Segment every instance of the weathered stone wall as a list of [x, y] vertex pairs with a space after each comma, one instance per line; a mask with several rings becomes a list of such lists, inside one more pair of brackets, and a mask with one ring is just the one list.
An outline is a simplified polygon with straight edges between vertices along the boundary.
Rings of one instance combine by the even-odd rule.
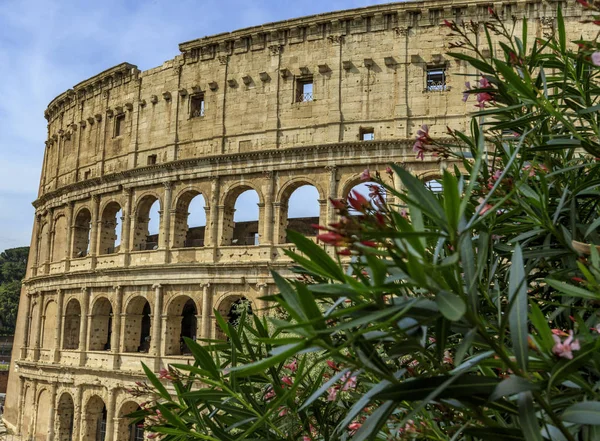
[[[416, 161], [411, 140], [420, 124], [429, 123], [433, 135], [444, 133], [447, 127], [464, 128], [473, 104], [461, 101], [463, 74], [477, 72], [444, 54], [449, 42], [442, 19], [487, 20], [488, 3], [441, 1], [392, 4], [320, 15], [246, 29], [180, 44], [181, 55], [145, 73], [125, 62], [82, 82], [50, 102], [46, 115], [49, 125], [27, 275], [22, 291], [5, 414], [7, 425], [27, 438], [95, 440], [97, 424], [106, 419], [106, 441], [129, 439], [126, 415], [138, 406], [126, 390], [142, 378], [141, 360], [156, 371], [172, 362], [189, 360], [181, 337], [208, 338], [219, 336], [213, 310], [227, 316], [233, 303], [245, 298], [258, 313], [265, 306], [262, 297], [274, 292], [270, 270], [288, 271], [286, 227], [314, 235], [309, 223], [327, 224], [336, 218], [326, 199], [346, 197], [365, 168], [382, 172], [390, 162], [397, 162], [424, 180], [435, 179], [447, 164], [430, 157]], [[521, 1], [493, 5], [507, 16], [528, 17], [531, 38], [552, 30], [558, 2]], [[315, 186], [318, 219], [288, 219], [288, 204], [293, 191], [304, 185]], [[258, 193], [258, 221], [233, 224], [236, 198], [249, 189]], [[189, 231], [188, 214], [193, 198], [203, 198], [206, 226]], [[575, 38], [592, 32], [580, 24], [580, 10], [569, 3], [564, 11]], [[428, 69], [445, 69], [445, 83], [427, 88]], [[158, 235], [148, 235], [153, 204], [159, 205]], [[231, 244], [234, 239], [247, 237], [258, 232], [259, 245]], [[311, 80], [312, 96], [297, 94]], [[373, 133], [374, 140], [362, 141], [364, 133]]]

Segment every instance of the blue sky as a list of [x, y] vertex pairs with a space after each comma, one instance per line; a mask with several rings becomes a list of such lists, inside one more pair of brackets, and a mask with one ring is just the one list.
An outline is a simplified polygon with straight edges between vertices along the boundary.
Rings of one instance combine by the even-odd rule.
[[[29, 245], [34, 211], [30, 203], [36, 198], [46, 136], [46, 121], [43, 116], [46, 105], [56, 96], [79, 82], [121, 62], [129, 62], [144, 70], [157, 66], [178, 54], [178, 43], [201, 37], [255, 25], [307, 15], [384, 3], [389, 1], [365, 0], [305, 0], [294, 2], [267, 0], [251, 2], [238, 0], [179, 1], [175, 0], [122, 1], [14, 0], [0, 0], [0, 251], [9, 248]], [[237, 210], [244, 212], [244, 206]]]

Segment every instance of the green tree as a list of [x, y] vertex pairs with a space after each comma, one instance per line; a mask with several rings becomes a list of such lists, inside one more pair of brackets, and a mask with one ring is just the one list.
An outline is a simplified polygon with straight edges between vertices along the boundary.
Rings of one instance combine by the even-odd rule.
[[29, 247], [20, 247], [18, 248], [8, 249], [0, 253], [0, 335], [13, 335], [15, 329], [21, 286], [21, 281], [25, 277], [29, 250]]

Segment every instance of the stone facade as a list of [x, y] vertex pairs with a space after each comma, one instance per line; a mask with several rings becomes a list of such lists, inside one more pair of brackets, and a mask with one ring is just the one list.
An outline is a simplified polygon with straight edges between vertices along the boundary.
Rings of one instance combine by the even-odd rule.
[[[294, 191], [305, 184], [317, 188], [320, 224], [330, 223], [335, 215], [326, 199], [346, 197], [365, 168], [382, 171], [393, 161], [426, 180], [436, 178], [444, 164], [430, 157], [417, 161], [410, 142], [423, 122], [430, 125], [433, 136], [443, 134], [447, 127], [464, 130], [474, 103], [461, 101], [464, 75], [477, 73], [471, 68], [444, 55], [449, 43], [443, 19], [486, 21], [489, 2], [445, 1], [391, 4], [319, 15], [256, 27], [182, 43], [179, 55], [158, 67], [141, 73], [134, 65], [123, 63], [76, 85], [53, 100], [47, 108], [48, 131], [27, 275], [22, 293], [5, 416], [6, 424], [17, 433], [40, 440], [97, 440], [101, 431], [106, 441], [131, 439], [133, 429], [123, 417], [139, 405], [125, 390], [142, 379], [141, 360], [156, 370], [174, 361], [190, 359], [180, 337], [217, 337], [213, 309], [227, 316], [232, 304], [245, 297], [257, 312], [265, 306], [260, 297], [273, 292], [270, 269], [286, 272], [286, 227], [291, 224], [310, 235], [312, 219], [288, 219], [288, 201]], [[534, 0], [492, 4], [506, 16], [528, 17], [532, 38], [552, 31], [558, 3]], [[234, 206], [239, 195], [250, 189], [258, 194], [257, 222], [234, 223]], [[193, 198], [203, 198], [207, 225], [188, 225], [188, 211]], [[577, 30], [575, 37], [592, 31], [580, 24], [581, 10], [570, 3], [565, 8], [569, 29]], [[160, 204], [158, 234], [149, 234], [151, 206]]]

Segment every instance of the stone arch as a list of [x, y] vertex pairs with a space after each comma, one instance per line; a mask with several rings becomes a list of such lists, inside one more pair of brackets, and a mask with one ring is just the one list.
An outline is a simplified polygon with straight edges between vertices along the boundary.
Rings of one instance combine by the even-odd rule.
[[[264, 200], [259, 189], [252, 184], [244, 183], [236, 183], [228, 188], [223, 197], [222, 224], [222, 228], [221, 245], [257, 245], [255, 239], [262, 230], [262, 226], [260, 221], [262, 208], [264, 205]], [[258, 198], [259, 213], [257, 221], [241, 222], [236, 225], [234, 218], [235, 208], [236, 203], [241, 195], [247, 191], [251, 191], [255, 192]]]
[[111, 302], [107, 297], [101, 296], [96, 299], [92, 307], [92, 315], [89, 332], [89, 351], [107, 351], [111, 349], [111, 342], [113, 319], [112, 321], [113, 310]]
[[35, 336], [37, 335], [38, 331], [37, 327], [39, 322], [38, 317], [39, 314], [42, 314], [42, 306], [40, 303], [39, 299], [34, 301], [31, 307], [30, 321], [30, 325], [29, 327], [30, 331], [27, 337], [28, 341], [27, 347], [32, 349], [34, 342]]
[[[216, 304], [216, 309], [223, 318], [229, 323], [234, 324], [239, 317], [239, 313], [237, 311], [237, 305], [243, 302], [249, 302], [248, 311], [251, 315], [253, 310], [256, 310], [254, 303], [247, 295], [231, 293], [226, 293], [216, 299], [215, 306]], [[215, 338], [219, 340], [223, 340], [226, 338], [224, 333], [215, 320]]]
[[142, 409], [136, 401], [129, 400], [123, 403], [118, 411], [117, 424], [117, 432], [116, 441], [144, 441], [144, 427], [143, 422], [135, 424], [134, 419], [128, 417], [128, 415]]
[[57, 315], [57, 303], [53, 300], [49, 300], [45, 305], [43, 317], [42, 321], [41, 344], [41, 348], [50, 349], [54, 347], [55, 340], [56, 336], [56, 326], [58, 318]]
[[38, 392], [36, 402], [36, 417], [34, 439], [37, 441], [45, 441], [48, 439], [50, 428], [50, 421], [51, 413], [53, 410], [53, 406], [51, 400], [51, 396], [47, 388], [43, 388]]
[[66, 304], [63, 326], [63, 338], [62, 349], [73, 350], [79, 349], [79, 334], [82, 317], [81, 316], [81, 306], [79, 301], [75, 298], [70, 298]]
[[[372, 201], [373, 208], [377, 208], [374, 197], [372, 197], [371, 192], [369, 188], [366, 188], [370, 185], [375, 185], [381, 188], [382, 194], [384, 199], [387, 199], [388, 195], [384, 188], [378, 184], [372, 181], [362, 179], [361, 174], [357, 174], [348, 178], [344, 181], [343, 185], [340, 185], [341, 191], [341, 198], [347, 201], [350, 192], [354, 190]], [[352, 214], [356, 214], [357, 212], [351, 209], [350, 212]]]
[[[279, 222], [276, 226], [277, 233], [276, 243], [288, 243], [286, 232], [288, 228], [298, 231], [309, 237], [315, 237], [318, 231], [310, 226], [313, 224], [321, 224], [325, 222], [326, 210], [326, 204], [320, 204], [323, 199], [323, 191], [315, 181], [309, 178], [300, 177], [292, 179], [284, 184], [278, 193], [276, 201], [275, 208], [279, 212], [275, 215]], [[297, 216], [290, 216], [290, 200], [298, 189], [312, 187], [316, 193], [316, 198], [314, 198], [314, 206], [317, 216], [312, 215], [299, 217]], [[295, 220], [290, 222], [290, 218]]]
[[175, 202], [175, 211], [173, 217], [173, 248], [192, 247], [200, 247], [204, 246], [207, 221], [205, 213], [197, 217], [203, 218], [204, 225], [196, 225], [192, 226], [188, 224], [190, 216], [190, 207], [194, 201], [201, 200], [204, 211], [208, 206], [206, 196], [198, 189], [192, 188], [188, 188], [179, 194]]
[[60, 396], [56, 410], [55, 417], [57, 424], [57, 441], [71, 441], [73, 434], [75, 411], [73, 396], [68, 392], [64, 391]]
[[196, 340], [199, 327], [198, 326], [199, 309], [196, 301], [189, 296], [181, 294], [175, 297], [170, 301], [166, 309], [165, 355], [174, 355], [189, 354], [189, 350], [183, 341], [183, 337], [187, 337]]
[[162, 225], [162, 216], [160, 216], [158, 227], [158, 233], [155, 238], [150, 236], [149, 228], [150, 220], [150, 213], [153, 206], [157, 201], [159, 205], [159, 213], [161, 212], [163, 204], [159, 195], [152, 191], [148, 191], [139, 196], [136, 206], [134, 221], [133, 247], [133, 251], [139, 251], [158, 248]]
[[152, 319], [151, 321], [152, 312], [150, 304], [147, 299], [139, 295], [130, 299], [125, 309], [125, 313], [123, 343], [122, 347], [124, 352], [148, 352], [150, 348], [151, 327]]
[[65, 215], [61, 213], [60, 215], [55, 218], [54, 223], [54, 230], [52, 252], [52, 260], [53, 262], [62, 260], [66, 258], [67, 247], [68, 229], [68, 223]]
[[89, 252], [91, 229], [91, 222], [92, 220], [90, 210], [86, 207], [81, 207], [75, 215], [75, 221], [73, 227], [73, 235], [72, 258], [82, 257], [86, 256]]
[[442, 189], [442, 180], [441, 182], [442, 174], [437, 170], [431, 171], [424, 172], [417, 176], [432, 192], [437, 193], [441, 193]]
[[83, 440], [86, 441], [104, 441], [106, 436], [107, 410], [104, 400], [99, 395], [92, 395], [87, 402], [84, 409], [84, 415]]
[[106, 203], [101, 212], [100, 221], [100, 235], [98, 247], [98, 254], [110, 254], [118, 252], [119, 248], [117, 244], [117, 240], [119, 233], [117, 229], [121, 222], [119, 214], [120, 212], [122, 216], [122, 207], [117, 201], [111, 200]]

